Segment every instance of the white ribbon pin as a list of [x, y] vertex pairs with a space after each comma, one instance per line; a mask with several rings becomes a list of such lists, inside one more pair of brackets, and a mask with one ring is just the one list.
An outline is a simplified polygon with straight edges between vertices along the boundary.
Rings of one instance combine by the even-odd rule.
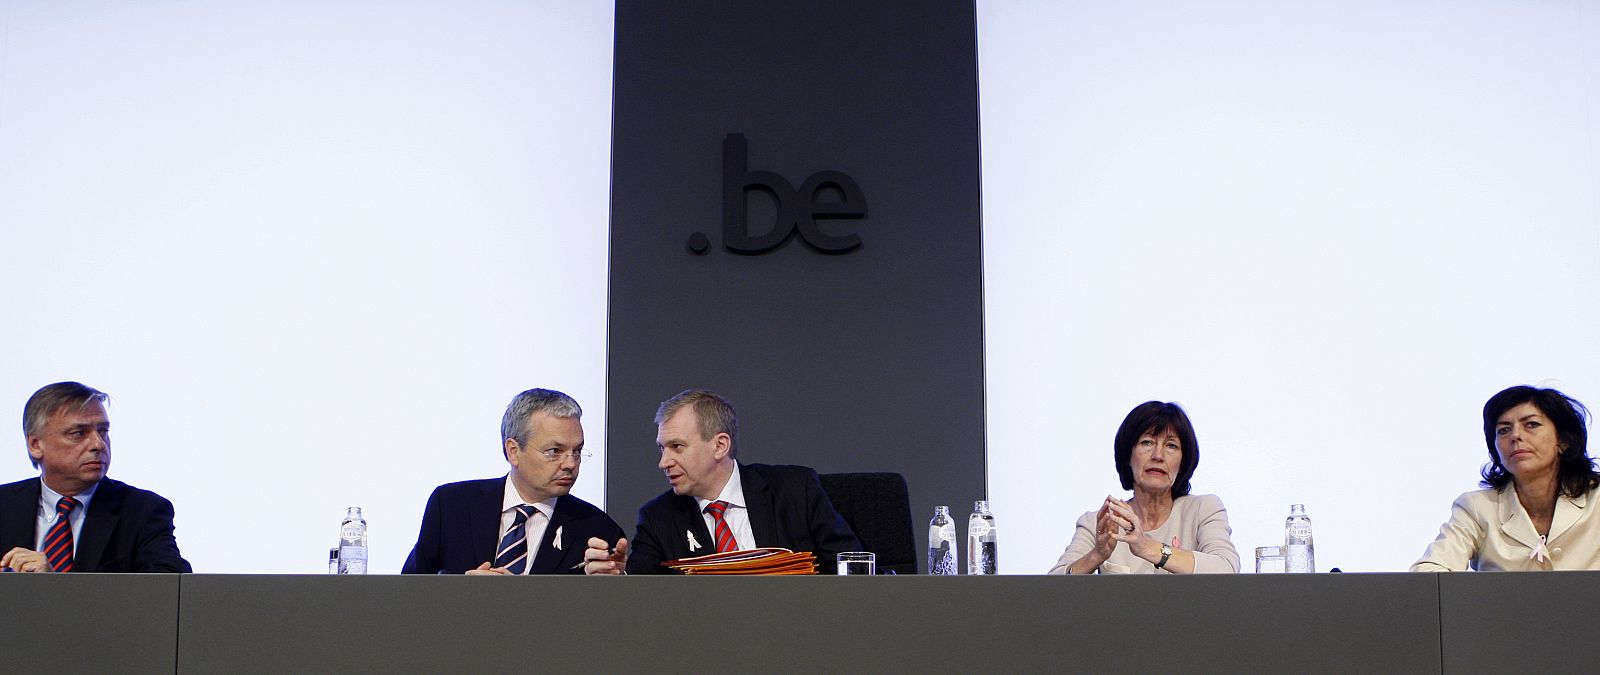
[[696, 539], [692, 531], [686, 531], [688, 547], [690, 551], [698, 550], [701, 546]]
[[1539, 536], [1539, 542], [1530, 553], [1529, 560], [1537, 559], [1541, 563], [1548, 561], [1548, 550], [1546, 547], [1546, 536]]
[[555, 531], [552, 543], [554, 548], [557, 550], [562, 550], [561, 537], [562, 539], [562, 527], [558, 527], [556, 531]]

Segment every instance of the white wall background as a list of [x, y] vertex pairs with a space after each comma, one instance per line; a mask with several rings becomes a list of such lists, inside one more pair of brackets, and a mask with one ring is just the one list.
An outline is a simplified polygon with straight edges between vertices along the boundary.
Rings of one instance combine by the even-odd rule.
[[[1485, 458], [1477, 412], [1488, 395], [1514, 382], [1553, 385], [1600, 408], [1600, 205], [1593, 139], [1600, 102], [1600, 2], [981, 2], [990, 497], [1005, 534], [1003, 572], [1044, 571], [1068, 541], [1074, 517], [1117, 489], [1109, 441], [1126, 410], [1147, 398], [1183, 402], [1198, 425], [1203, 455], [1195, 489], [1224, 497], [1241, 551], [1277, 541], [1289, 502], [1305, 501], [1316, 524], [1320, 568], [1401, 570], [1420, 553]], [[38, 385], [76, 378], [113, 394], [114, 476], [163, 493], [178, 505], [179, 543], [200, 572], [321, 572], [345, 505], [366, 507], [376, 572], [397, 572], [434, 484], [500, 474], [497, 419], [512, 394], [531, 385], [561, 388], [585, 403], [589, 447], [597, 451], [574, 492], [603, 501], [604, 327], [612, 8], [605, 2], [144, 2], [0, 0], [0, 348], [0, 410], [15, 411]], [[34, 475], [15, 427], [13, 454], [0, 462], [6, 480]]]
[[585, 405], [587, 442], [597, 456], [585, 465], [574, 493], [600, 504], [603, 499], [605, 298], [612, 9], [609, 3], [466, 0], [157, 2], [0, 0], [0, 351], [0, 410], [13, 411], [12, 451], [0, 459], [0, 479], [36, 476], [23, 449], [19, 411], [34, 388], [75, 378], [112, 394], [113, 477], [160, 492], [177, 504], [178, 543], [199, 572], [323, 572], [346, 505], [363, 505], [369, 523], [374, 572], [397, 572], [414, 539], [425, 499], [437, 483], [504, 474], [497, 424], [512, 395], [533, 385], [562, 389]]
[[1594, 140], [1600, 117], [1600, 2], [1422, 1], [1285, 3], [1219, 0], [1204, 2], [979, 2], [984, 172], [989, 494], [1004, 534], [1002, 572], [1039, 573], [1050, 567], [1070, 539], [1074, 519], [1108, 494], [1123, 497], [1111, 459], [1111, 439], [1124, 414], [1145, 399], [1173, 400], [1185, 405], [1197, 427], [1202, 455], [1194, 489], [1223, 498], [1247, 569], [1255, 546], [1279, 543], [1290, 502], [1304, 502], [1315, 525], [1318, 567], [1356, 571], [1404, 570], [1434, 537], [1456, 494], [1474, 489], [1485, 452], [1478, 415], [1486, 398], [1507, 385], [1552, 385], [1600, 409], [1600, 211]]

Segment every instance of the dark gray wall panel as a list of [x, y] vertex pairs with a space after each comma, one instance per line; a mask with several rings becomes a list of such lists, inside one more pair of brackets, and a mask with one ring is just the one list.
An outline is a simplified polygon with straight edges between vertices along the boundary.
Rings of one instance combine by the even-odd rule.
[[[1430, 574], [1149, 577], [797, 577], [739, 578], [429, 577], [196, 576], [183, 579], [181, 672], [503, 672], [520, 670], [602, 672], [717, 672], [759, 669], [787, 672], [1439, 672], [1439, 584]], [[716, 626], [716, 658], [707, 651], [708, 628], [694, 617], [712, 596], [744, 611]], [[1517, 619], [1505, 616], [1484, 625], [1501, 629]], [[585, 617], [583, 622], [548, 622], [552, 616]]]
[[1446, 672], [1579, 672], [1596, 667], [1592, 647], [1600, 637], [1600, 617], [1591, 609], [1595, 598], [1600, 598], [1600, 572], [1531, 572], [1440, 573], [1441, 615], [1441, 638]]
[[0, 574], [0, 617], [5, 617], [0, 632], [0, 669], [15, 673], [148, 673], [175, 672], [180, 578], [177, 574], [7, 574]]
[[[607, 508], [631, 532], [637, 506], [668, 487], [655, 466], [653, 412], [660, 401], [688, 387], [710, 388], [734, 400], [741, 414], [742, 461], [810, 464], [822, 471], [899, 471], [909, 479], [914, 517], [924, 523], [936, 504], [949, 504], [959, 517], [985, 495], [979, 151], [974, 9], [971, 2], [875, 1], [784, 2], [623, 0], [617, 4], [609, 318]], [[830, 233], [857, 232], [863, 244], [843, 255], [818, 252], [797, 237], [770, 253], [744, 256], [723, 247], [722, 142], [729, 132], [747, 137], [749, 169], [775, 172], [797, 188], [816, 171], [842, 171], [859, 185], [869, 211], [864, 219], [823, 227]], [[767, 199], [749, 197], [751, 221], [769, 226], [775, 217]], [[685, 244], [695, 232], [707, 235], [711, 250], [695, 256]]]
[[591, 655], [598, 642], [575, 637], [578, 632], [597, 638], [614, 635], [610, 630], [555, 618], [578, 616], [587, 591], [583, 586], [566, 586], [570, 591], [556, 598], [547, 593], [553, 583], [591, 581], [587, 578], [515, 577], [479, 578], [460, 575], [387, 576], [194, 575], [184, 578], [178, 656], [182, 673], [399, 672], [503, 672], [569, 669], [592, 671], [579, 665], [583, 655]]
[[[726, 661], [767, 663], [775, 670], [1189, 672], [1558, 672], [1584, 669], [1587, 660], [1581, 649], [1541, 648], [1600, 634], [1600, 624], [1580, 607], [1600, 590], [1600, 572], [1544, 573], [1368, 574], [1075, 577], [677, 578], [310, 576], [206, 575], [0, 575], [0, 612], [15, 618], [0, 635], [6, 667], [19, 672], [57, 670], [63, 653], [71, 656], [64, 672], [173, 672], [215, 672], [448, 672], [547, 669], [679, 671], [724, 669], [702, 662], [705, 627], [684, 618], [711, 596], [753, 610], [721, 626]], [[530, 613], [594, 614], [599, 627], [565, 630], [558, 639], [517, 616]], [[91, 615], [92, 625], [60, 631]], [[962, 638], [983, 637], [973, 649]]]

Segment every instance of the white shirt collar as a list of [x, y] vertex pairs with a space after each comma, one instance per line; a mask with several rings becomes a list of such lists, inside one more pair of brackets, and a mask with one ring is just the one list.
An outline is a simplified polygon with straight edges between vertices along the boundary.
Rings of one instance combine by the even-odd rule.
[[708, 500], [700, 498], [696, 498], [699, 509], [703, 512], [706, 506], [714, 501], [727, 501], [732, 507], [745, 508], [746, 502], [742, 486], [740, 466], [736, 460], [733, 472], [716, 500]]
[[[53, 515], [56, 511], [56, 506], [60, 499], [64, 496], [50, 488], [44, 481], [41, 475], [40, 482], [41, 486], [40, 501], [41, 513], [47, 513]], [[75, 508], [74, 513], [87, 513], [88, 507], [98, 487], [98, 481], [93, 486], [81, 493], [72, 497], [79, 502], [79, 507]]]
[[[519, 506], [527, 503], [520, 494], [512, 481], [509, 471], [505, 478], [502, 506], [502, 514]], [[534, 508], [544, 514], [547, 519], [553, 519], [554, 508], [558, 497], [554, 497], [549, 499], [533, 503]]]

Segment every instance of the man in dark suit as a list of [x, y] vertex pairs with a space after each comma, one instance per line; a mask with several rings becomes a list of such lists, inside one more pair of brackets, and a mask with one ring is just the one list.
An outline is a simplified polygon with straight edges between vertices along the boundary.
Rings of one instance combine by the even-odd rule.
[[504, 477], [451, 483], [436, 488], [427, 502], [418, 539], [401, 572], [409, 574], [453, 573], [522, 575], [530, 574], [581, 573], [584, 553], [592, 537], [610, 547], [623, 538], [623, 531], [604, 511], [569, 493], [586, 454], [579, 403], [562, 392], [535, 388], [518, 394], [506, 408], [501, 424], [502, 452], [512, 469]]
[[671, 489], [640, 507], [635, 537], [629, 545], [613, 551], [591, 546], [587, 568], [590, 573], [615, 573], [624, 567], [631, 574], [668, 573], [662, 561], [758, 547], [779, 547], [815, 553], [821, 573], [834, 573], [837, 552], [861, 550], [861, 543], [830, 502], [815, 471], [807, 467], [737, 463], [737, 415], [731, 403], [709, 390], [687, 390], [662, 403], [656, 414], [659, 467], [668, 478]]
[[105, 477], [110, 465], [109, 419], [104, 406], [107, 394], [76, 382], [60, 382], [39, 389], [24, 406], [24, 429], [29, 458], [41, 476], [0, 486], [0, 570], [22, 572], [191, 572], [191, 565], [181, 557], [174, 535], [174, 508], [170, 502], [157, 494]]

